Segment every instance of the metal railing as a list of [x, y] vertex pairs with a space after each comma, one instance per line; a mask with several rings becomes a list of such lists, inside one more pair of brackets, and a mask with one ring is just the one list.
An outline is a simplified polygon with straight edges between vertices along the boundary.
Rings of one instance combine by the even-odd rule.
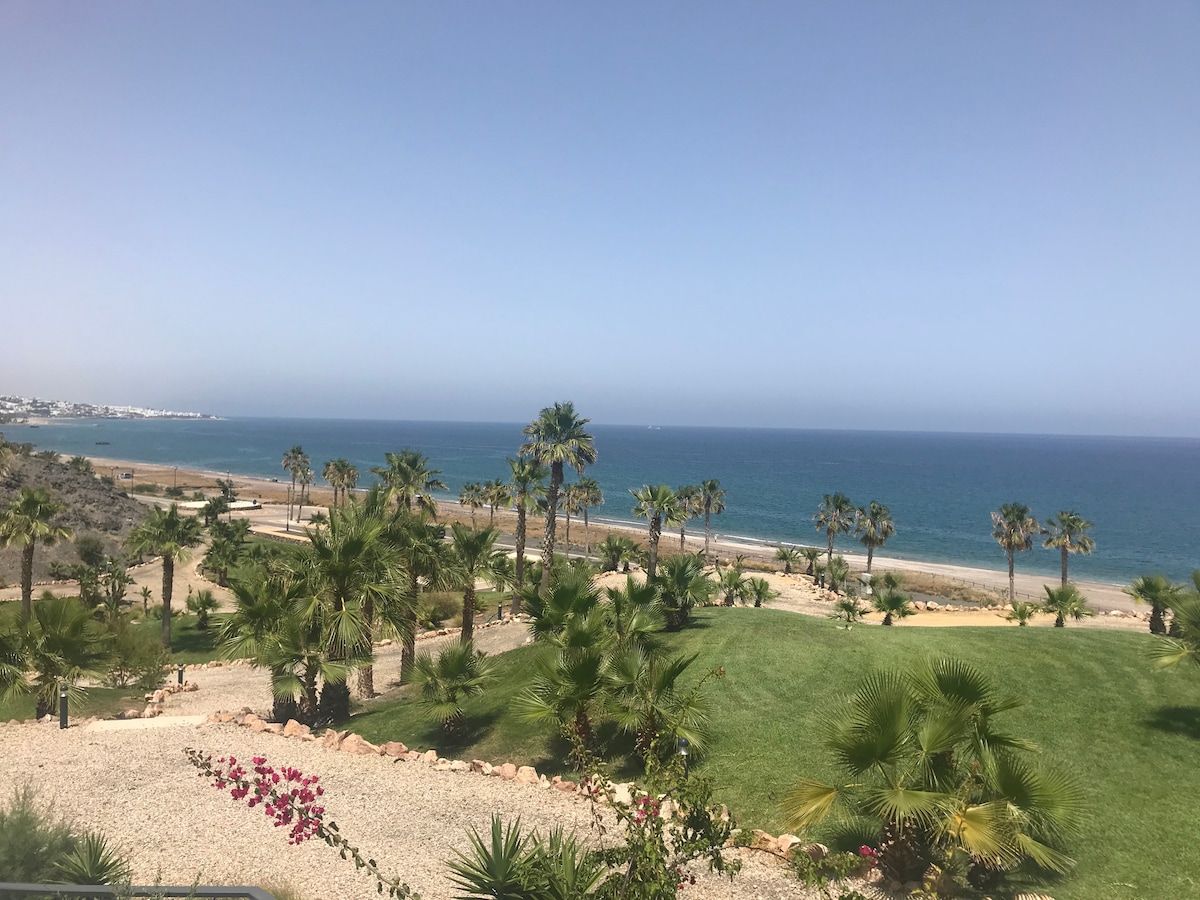
[[0, 882], [0, 896], [3, 900], [30, 897], [74, 898], [87, 897], [140, 898], [225, 898], [227, 900], [276, 900], [273, 896], [260, 888], [245, 886], [177, 886], [49, 885]]

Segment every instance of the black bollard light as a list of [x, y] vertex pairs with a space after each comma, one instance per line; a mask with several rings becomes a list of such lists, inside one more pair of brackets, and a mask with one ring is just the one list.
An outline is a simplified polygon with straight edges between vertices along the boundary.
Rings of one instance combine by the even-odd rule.
[[181, 662], [177, 666], [177, 683], [182, 686], [184, 682], [184, 666]]
[[66, 729], [68, 726], [68, 697], [67, 686], [61, 683], [59, 691], [59, 707], [60, 729]]
[[501, 621], [503, 618], [503, 603], [499, 601], [497, 608], [497, 621]]
[[682, 736], [677, 739], [677, 754], [682, 757], [685, 771], [685, 778], [689, 773], [689, 749], [690, 743], [687, 738]]

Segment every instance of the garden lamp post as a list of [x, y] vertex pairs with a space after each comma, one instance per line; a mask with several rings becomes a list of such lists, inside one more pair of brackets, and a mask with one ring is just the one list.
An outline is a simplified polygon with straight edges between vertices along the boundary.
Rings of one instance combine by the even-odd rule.
[[180, 662], [177, 666], [177, 683], [182, 686], [184, 682], [184, 664]]
[[687, 738], [682, 736], [677, 739], [677, 753], [683, 760], [685, 774], [685, 778], [689, 775], [689, 749], [690, 743]]
[[59, 687], [59, 707], [60, 729], [66, 729], [68, 726], [68, 693], [66, 684], [62, 683]]

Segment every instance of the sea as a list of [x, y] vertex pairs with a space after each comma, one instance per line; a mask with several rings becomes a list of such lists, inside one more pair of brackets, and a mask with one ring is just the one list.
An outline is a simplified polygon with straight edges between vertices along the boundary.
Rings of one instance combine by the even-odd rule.
[[[1009, 502], [1024, 502], [1040, 521], [1062, 510], [1073, 510], [1094, 523], [1095, 553], [1070, 560], [1073, 578], [1122, 584], [1149, 572], [1184, 581], [1200, 563], [1200, 439], [1117, 437], [590, 425], [599, 461], [586, 472], [600, 483], [606, 502], [591, 514], [594, 521], [634, 523], [632, 490], [647, 484], [684, 485], [717, 478], [727, 493], [725, 511], [713, 519], [714, 534], [753, 542], [825, 545], [812, 520], [824, 493], [843, 492], [859, 507], [873, 500], [889, 506], [898, 532], [878, 554], [889, 557], [1003, 570], [1007, 560], [991, 536], [990, 512]], [[411, 447], [426, 454], [448, 489], [443, 499], [456, 499], [463, 483], [509, 478], [505, 459], [518, 453], [524, 424], [268, 418], [231, 418], [210, 420], [62, 420], [39, 426], [3, 425], [6, 438], [71, 455], [93, 455], [231, 474], [285, 479], [281, 456], [295, 444], [304, 447], [319, 478], [324, 461], [344, 456], [360, 469], [359, 487], [370, 486], [386, 452]], [[1039, 541], [1032, 552], [1018, 554], [1018, 570], [1053, 575], [1059, 571], [1059, 552], [1042, 548]], [[862, 550], [850, 535], [838, 539], [838, 549]], [[703, 520], [690, 522], [691, 534], [702, 534]]]

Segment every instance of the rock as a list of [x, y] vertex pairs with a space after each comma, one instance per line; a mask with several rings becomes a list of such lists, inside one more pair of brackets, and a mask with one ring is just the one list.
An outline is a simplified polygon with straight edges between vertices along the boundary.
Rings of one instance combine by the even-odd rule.
[[919, 600], [914, 600], [912, 606], [919, 611], [923, 611], [927, 609], [927, 605], [925, 601]]
[[191, 682], [186, 682], [183, 688], [183, 692], [195, 692], [199, 690], [198, 684]]
[[471, 765], [465, 761], [459, 760], [450, 761], [449, 770], [453, 772], [467, 772], [471, 770]]
[[283, 735], [289, 737], [298, 737], [310, 733], [311, 729], [307, 726], [294, 719], [289, 719], [282, 731]]
[[342, 742], [349, 733], [346, 731], [339, 732], [329, 728], [325, 733], [322, 740], [322, 745], [325, 749], [334, 750], [340, 749]]
[[760, 829], [753, 829], [750, 846], [756, 849], [772, 852], [778, 852], [778, 844], [773, 836]]
[[416, 762], [420, 760], [423, 755], [417, 751], [410, 750], [402, 757], [407, 761], [412, 762]]
[[811, 858], [815, 862], [819, 862], [828, 856], [829, 852], [828, 847], [820, 843], [810, 843], [802, 846], [801, 850]]
[[285, 726], [279, 723], [267, 723], [263, 731], [270, 733], [279, 735], [284, 734]]
[[216, 714], [216, 722], [223, 724], [234, 722], [235, 718], [235, 714], [228, 712], [220, 712]]
[[435, 765], [439, 759], [437, 751], [434, 749], [430, 749], [421, 754], [421, 760], [426, 763]]
[[247, 717], [245, 724], [253, 733], [261, 733], [268, 730], [270, 724], [256, 716], [251, 717]]
[[147, 705], [139, 717], [144, 718], [152, 718], [158, 716], [161, 712], [155, 705]]
[[380, 752], [378, 748], [357, 734], [351, 733], [346, 735], [339, 748], [341, 751], [357, 755], [376, 755]]
[[612, 803], [627, 806], [632, 805], [633, 800], [632, 795], [633, 783], [612, 784]]
[[925, 607], [927, 610], [936, 611], [942, 608], [940, 604], [935, 601], [927, 601]]
[[434, 764], [434, 771], [443, 772], [451, 771], [451, 763], [447, 760], [442, 760]]
[[473, 772], [484, 773], [485, 766], [489, 766], [486, 762], [478, 759], [473, 759], [470, 764], [470, 767]]
[[556, 789], [565, 793], [574, 793], [576, 789], [576, 785], [573, 781], [565, 780], [560, 780], [551, 784]]
[[778, 851], [783, 854], [789, 854], [793, 848], [802, 842], [797, 836], [790, 834], [782, 834], [776, 840]]
[[408, 749], [402, 742], [390, 741], [383, 744], [380, 748], [384, 754], [390, 757], [399, 759], [406, 756]]
[[522, 784], [536, 784], [539, 780], [538, 774], [535, 768], [530, 766], [522, 766], [517, 769], [515, 777], [516, 782]]
[[[139, 712], [134, 708], [128, 708], [122, 713], [121, 717], [125, 719], [134, 719], [139, 718]], [[9, 724], [15, 724], [15, 719], [14, 722], [10, 722]], [[211, 715], [210, 720], [213, 718]]]
[[511, 763], [505, 763], [499, 767], [499, 776], [505, 780], [513, 780], [516, 778], [518, 771], [517, 767]]

